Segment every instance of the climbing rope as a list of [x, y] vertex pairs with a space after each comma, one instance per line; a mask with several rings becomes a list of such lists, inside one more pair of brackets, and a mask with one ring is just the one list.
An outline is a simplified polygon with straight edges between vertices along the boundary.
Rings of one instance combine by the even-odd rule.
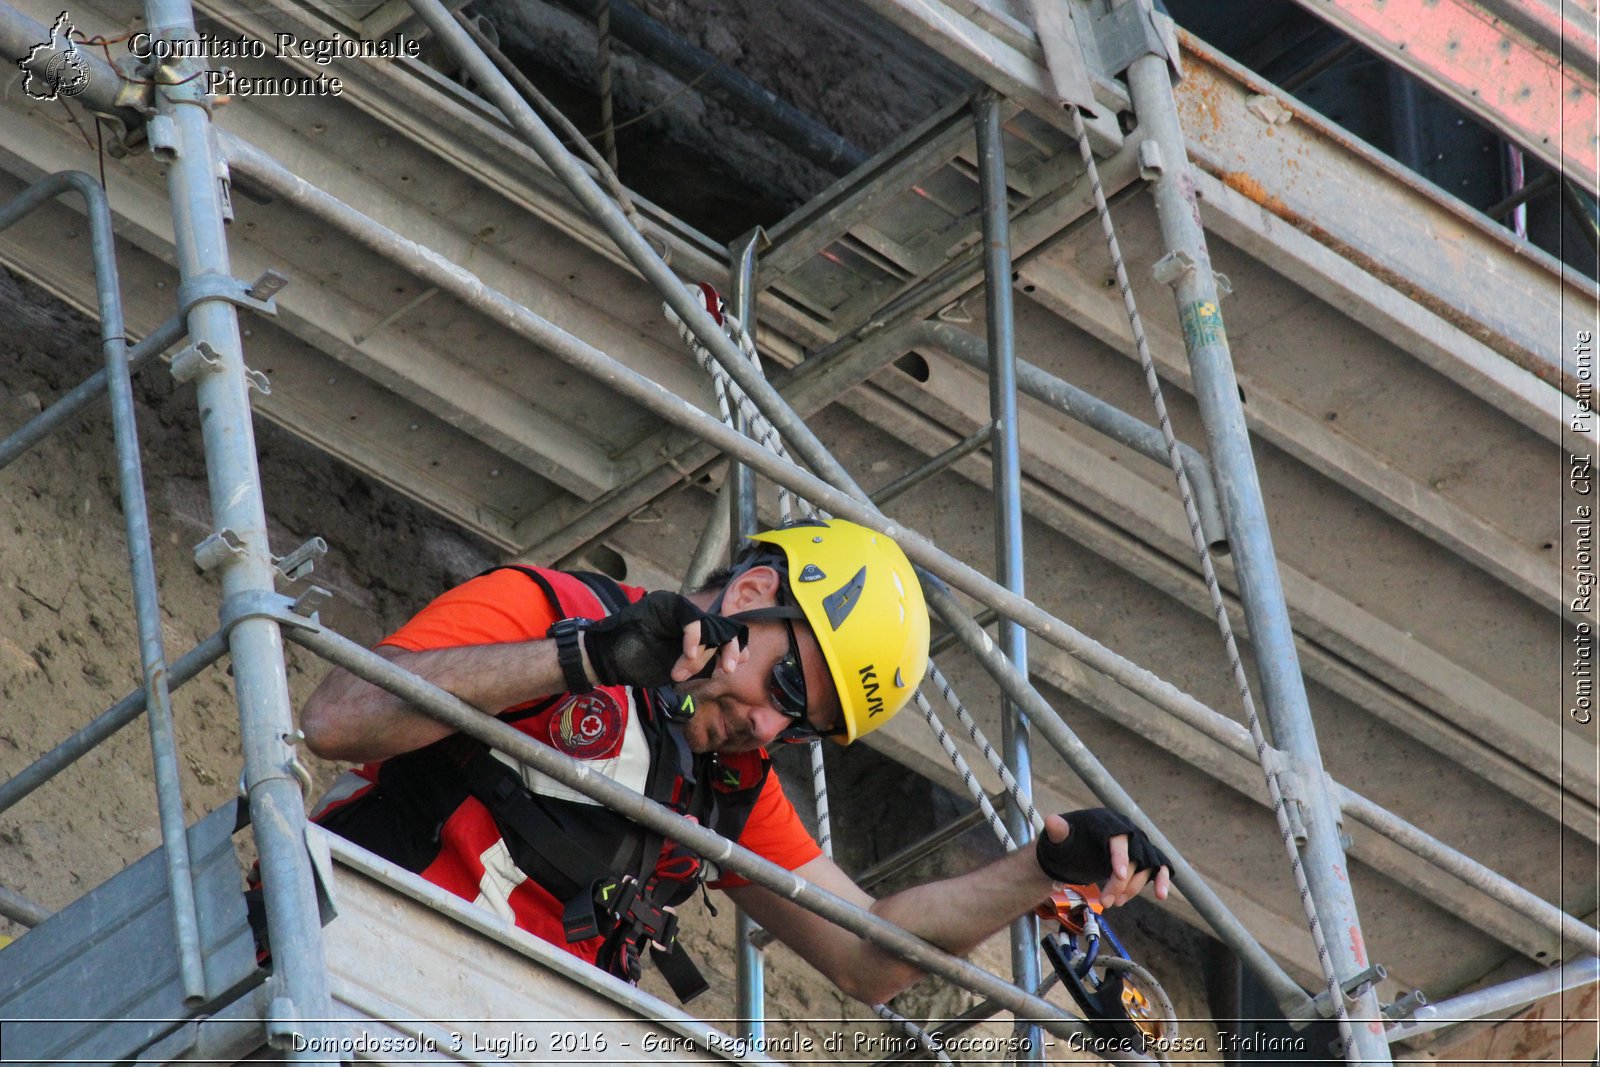
[[978, 782], [969, 765], [955, 745], [932, 706], [922, 694], [920, 688], [914, 695], [914, 700], [940, 745], [960, 777], [963, 785], [969, 795], [977, 804], [986, 821], [1007, 852], [1015, 851], [1018, 846], [989, 797]]
[[611, 57], [611, 0], [599, 0], [597, 11], [597, 57], [602, 135], [602, 150], [608, 167], [614, 172], [618, 165], [613, 105], [613, 77]]
[[1287, 806], [1277, 774], [1267, 766], [1267, 744], [1260, 725], [1248, 679], [1228, 615], [1172, 427], [1158, 375], [1130, 285], [1082, 116], [1077, 107], [1070, 107], [1073, 130], [1089, 179], [1096, 209], [1132, 331], [1134, 343], [1166, 447], [1213, 610], [1263, 773], [1323, 974], [1346, 1057], [1354, 1057], [1355, 1047], [1350, 1021], [1294, 837]]
[[[727, 425], [735, 426], [734, 411], [743, 418], [745, 434], [782, 459], [793, 462], [777, 430], [669, 305], [662, 307], [699, 364], [711, 377], [720, 419]], [[1034, 834], [1042, 833], [1044, 822], [1028, 794], [980, 728], [945, 676], [930, 658], [926, 677], [939, 691], [1016, 806], [1024, 814]], [[1009, 852], [1020, 847], [919, 686], [913, 697], [933, 733], [1002, 846]], [[719, 296], [709, 285], [688, 286], [757, 372], [762, 368], [755, 344], [736, 316], [729, 314]], [[819, 846], [827, 857], [833, 856], [830, 809], [821, 741], [813, 741], [809, 747]], [[1105, 967], [1132, 972], [1149, 989], [1171, 1033], [1176, 1031], [1176, 1015], [1167, 996], [1150, 973], [1129, 959], [1107, 956]], [[950, 1063], [936, 1036], [881, 1003], [872, 1009], [880, 1018], [897, 1025], [940, 1063]], [[792, 522], [795, 503], [807, 514], [819, 513], [780, 485], [779, 498], [781, 521]], [[1041, 986], [1040, 993], [1058, 976], [1052, 975]]]
[[[1035, 835], [1042, 831], [1044, 822], [1029, 796], [982, 732], [978, 725], [947, 679], [930, 658], [926, 676], [936, 686], [990, 766], [997, 774], [1018, 809], [1024, 813]], [[942, 725], [936, 728], [936, 733], [942, 733]], [[1000, 839], [1004, 844], [1009, 835]], [[1016, 845], [1006, 846], [1013, 851]]]
[[[772, 424], [669, 305], [663, 302], [663, 309], [702, 368], [711, 376], [721, 419], [727, 425], [734, 425], [731, 410], [736, 409], [744, 421], [746, 434], [767, 450], [790, 463], [795, 462]], [[689, 290], [704, 302], [708, 312], [759, 373], [762, 367], [754, 342], [737, 317], [727, 312], [715, 290], [708, 285], [687, 285]], [[784, 523], [792, 522], [796, 504], [804, 514], [826, 518], [827, 513], [815, 508], [783, 486], [779, 486], [779, 519]]]

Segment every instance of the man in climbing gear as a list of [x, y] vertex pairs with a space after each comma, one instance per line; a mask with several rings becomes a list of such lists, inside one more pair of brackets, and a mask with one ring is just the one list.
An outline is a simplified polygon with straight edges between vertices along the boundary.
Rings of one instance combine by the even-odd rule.
[[[754, 536], [740, 559], [690, 596], [625, 587], [601, 575], [522, 567], [495, 568], [441, 595], [376, 648], [382, 656], [533, 737], [950, 952], [964, 953], [1048, 897], [1055, 881], [1105, 882], [1101, 897], [1109, 906], [1132, 900], [1152, 878], [1161, 899], [1169, 887], [1165, 858], [1131, 823], [1103, 809], [1048, 818], [1042, 842], [960, 877], [920, 885], [875, 901], [820, 852], [770, 771], [766, 745], [826, 736], [847, 745], [881, 726], [910, 700], [926, 669], [929, 621], [918, 580], [900, 547], [882, 533], [835, 519], [798, 523]], [[885, 1002], [921, 975], [917, 969], [772, 892], [706, 865], [699, 856], [434, 720], [394, 695], [336, 667], [301, 711], [309, 748], [327, 758], [365, 762], [339, 779], [313, 813], [324, 826], [626, 980], [637, 981], [646, 950], [683, 1000], [705, 986], [679, 942], [674, 908], [708, 880], [847, 993], [870, 1004]]]

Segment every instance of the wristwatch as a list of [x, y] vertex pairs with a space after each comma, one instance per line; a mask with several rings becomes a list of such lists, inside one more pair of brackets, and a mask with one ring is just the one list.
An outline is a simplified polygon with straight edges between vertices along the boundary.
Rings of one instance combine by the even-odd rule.
[[558, 661], [563, 673], [567, 692], [573, 694], [584, 694], [592, 691], [594, 687], [588, 680], [584, 667], [583, 652], [579, 635], [590, 627], [589, 619], [565, 618], [554, 623], [547, 631], [547, 638], [556, 641]]

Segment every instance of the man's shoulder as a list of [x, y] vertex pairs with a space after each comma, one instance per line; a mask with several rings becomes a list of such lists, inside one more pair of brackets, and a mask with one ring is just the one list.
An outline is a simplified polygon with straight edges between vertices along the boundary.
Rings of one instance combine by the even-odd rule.
[[485, 587], [515, 594], [530, 586], [540, 589], [562, 602], [572, 599], [597, 600], [603, 604], [619, 595], [627, 602], [637, 601], [651, 591], [645, 588], [624, 583], [601, 573], [588, 571], [570, 571], [521, 563], [502, 565], [481, 573], [456, 588], [464, 588], [481, 581], [486, 583]]

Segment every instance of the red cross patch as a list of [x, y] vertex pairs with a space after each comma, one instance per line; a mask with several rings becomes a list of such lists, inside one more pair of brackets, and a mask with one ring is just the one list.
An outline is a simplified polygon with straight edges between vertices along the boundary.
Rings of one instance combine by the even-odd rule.
[[596, 690], [586, 694], [570, 696], [551, 716], [549, 722], [550, 741], [555, 748], [579, 759], [594, 759], [609, 756], [622, 739], [625, 725], [624, 712], [614, 697], [605, 690]]

